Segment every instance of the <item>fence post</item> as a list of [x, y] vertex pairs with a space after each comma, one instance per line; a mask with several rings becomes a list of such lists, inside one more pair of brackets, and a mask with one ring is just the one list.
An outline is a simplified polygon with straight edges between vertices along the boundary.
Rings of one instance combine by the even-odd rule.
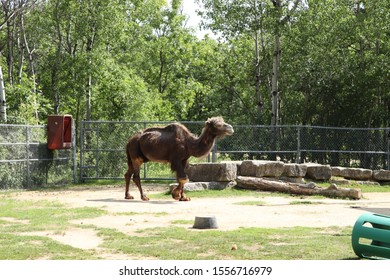
[[388, 140], [387, 151], [387, 170], [390, 170], [390, 128], [387, 135], [388, 136]]
[[301, 163], [301, 153], [300, 144], [301, 140], [300, 142], [301, 136], [301, 128], [299, 125], [297, 128], [297, 147], [296, 162], [297, 164]]
[[80, 121], [80, 138], [79, 142], [80, 160], [80, 182], [83, 182], [84, 162], [83, 157], [84, 141], [84, 121]]
[[31, 186], [30, 169], [30, 161], [29, 150], [30, 134], [30, 130], [29, 126], [26, 126], [26, 163], [27, 181], [27, 188], [30, 188]]
[[73, 118], [72, 119], [72, 134], [73, 152], [73, 183], [77, 183], [77, 169], [76, 152], [76, 135], [75, 122]]
[[[144, 163], [143, 166], [144, 174], [143, 179], [146, 179], [147, 177], [147, 166], [146, 168], [147, 163]], [[144, 128], [143, 129], [145, 130], [147, 126], [146, 121], [144, 121], [143, 124]]]
[[216, 162], [217, 154], [217, 144], [216, 142], [212, 149], [212, 160], [210, 160], [214, 163]]

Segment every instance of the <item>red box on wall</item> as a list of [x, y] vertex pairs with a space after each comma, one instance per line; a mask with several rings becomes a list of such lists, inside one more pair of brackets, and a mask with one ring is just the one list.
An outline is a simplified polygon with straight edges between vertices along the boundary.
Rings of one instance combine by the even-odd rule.
[[48, 123], [47, 127], [48, 131], [48, 149], [52, 150], [61, 149], [68, 149], [72, 147], [72, 115], [49, 115], [48, 118]]

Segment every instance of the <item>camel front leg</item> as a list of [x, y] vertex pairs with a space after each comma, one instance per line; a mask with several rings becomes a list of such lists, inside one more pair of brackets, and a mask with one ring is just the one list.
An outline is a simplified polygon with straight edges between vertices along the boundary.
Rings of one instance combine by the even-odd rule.
[[184, 184], [188, 182], [188, 177], [184, 177], [186, 178], [181, 178], [177, 179], [179, 185], [175, 188], [172, 191], [172, 196], [175, 200], [184, 201], [190, 201], [191, 199], [185, 195], [184, 190]]

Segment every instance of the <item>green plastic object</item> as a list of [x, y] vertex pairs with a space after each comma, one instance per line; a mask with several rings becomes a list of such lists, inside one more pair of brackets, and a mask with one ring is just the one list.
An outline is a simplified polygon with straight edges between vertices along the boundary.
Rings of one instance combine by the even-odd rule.
[[372, 213], [365, 213], [359, 217], [355, 223], [352, 233], [352, 246], [354, 251], [356, 255], [362, 258], [379, 259], [390, 259], [390, 217], [388, 216]]

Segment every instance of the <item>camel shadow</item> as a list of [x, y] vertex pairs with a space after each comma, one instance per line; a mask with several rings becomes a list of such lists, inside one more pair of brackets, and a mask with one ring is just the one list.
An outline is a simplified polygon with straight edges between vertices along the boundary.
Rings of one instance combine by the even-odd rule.
[[101, 202], [116, 203], [120, 203], [145, 204], [155, 204], [159, 205], [176, 204], [180, 204], [180, 202], [178, 201], [157, 201], [151, 200], [147, 201], [137, 200], [131, 200], [119, 199], [111, 198], [108, 198], [104, 199], [91, 199], [86, 201], [93, 202]]

